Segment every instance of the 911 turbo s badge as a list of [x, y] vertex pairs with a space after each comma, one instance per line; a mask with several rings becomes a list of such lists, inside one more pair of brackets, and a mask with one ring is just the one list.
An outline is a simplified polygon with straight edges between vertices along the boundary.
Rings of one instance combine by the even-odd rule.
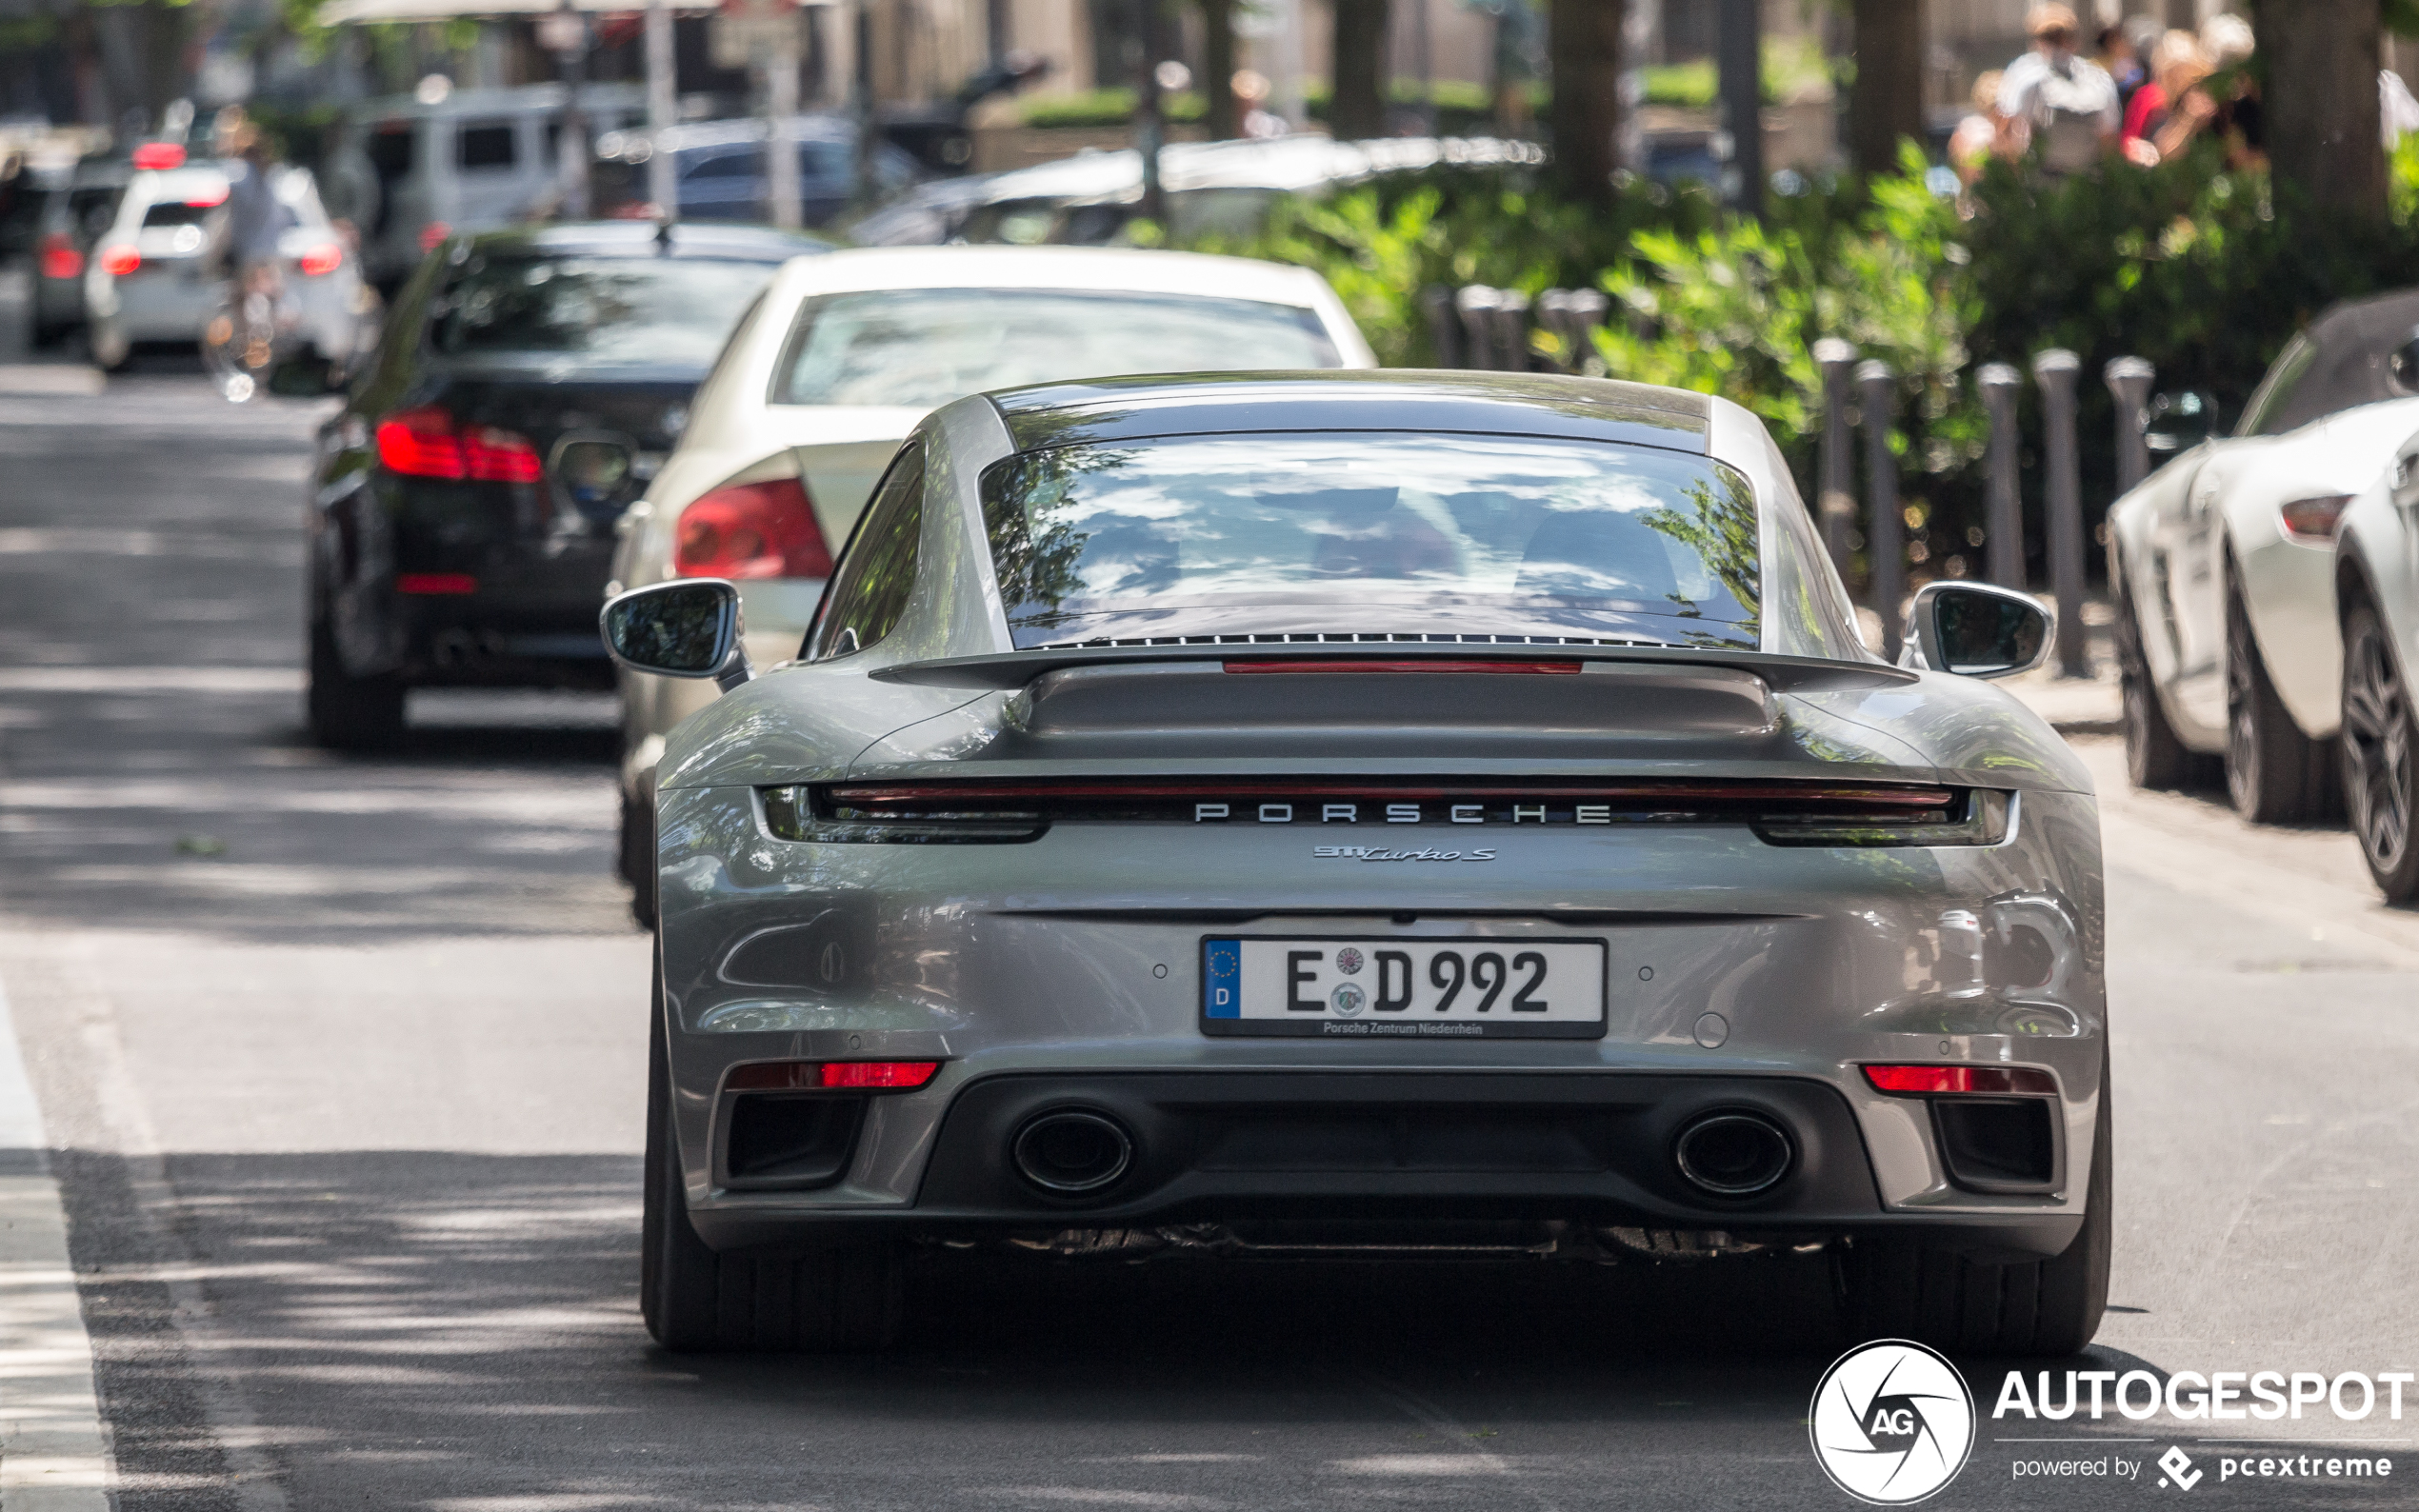
[[1367, 862], [1454, 862], [1458, 861], [1488, 862], [1496, 859], [1496, 850], [1491, 847], [1480, 847], [1469, 850], [1440, 850], [1433, 847], [1409, 848], [1367, 846], [1320, 846], [1313, 848], [1313, 856], [1320, 859], [1341, 859]]

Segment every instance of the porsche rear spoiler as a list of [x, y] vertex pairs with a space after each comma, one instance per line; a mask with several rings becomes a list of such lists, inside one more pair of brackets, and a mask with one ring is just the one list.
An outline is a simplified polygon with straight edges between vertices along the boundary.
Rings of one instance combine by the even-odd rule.
[[1756, 677], [1777, 693], [1870, 689], [1913, 683], [1917, 674], [1881, 662], [1849, 662], [1729, 649], [1509, 642], [1488, 637], [1482, 640], [1354, 643], [1270, 638], [1215, 644], [1074, 647], [919, 661], [877, 668], [868, 674], [875, 680], [922, 686], [988, 690], [1018, 689], [1048, 673], [1079, 667], [1168, 663], [1224, 664], [1229, 671], [1262, 672], [1548, 673], [1584, 671], [1589, 663], [1664, 665], [1677, 668], [1727, 667]]

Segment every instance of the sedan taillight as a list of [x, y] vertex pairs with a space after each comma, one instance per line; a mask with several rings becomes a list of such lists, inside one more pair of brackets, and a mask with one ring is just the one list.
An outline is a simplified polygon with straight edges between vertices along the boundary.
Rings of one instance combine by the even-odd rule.
[[41, 276], [48, 279], [60, 280], [78, 278], [84, 270], [84, 257], [67, 234], [54, 231], [45, 235], [40, 239], [38, 258]]
[[116, 244], [103, 249], [99, 259], [103, 270], [114, 277], [122, 277], [131, 274], [141, 267], [142, 259], [136, 248], [130, 244]]
[[296, 259], [299, 272], [308, 276], [322, 276], [336, 271], [343, 262], [342, 249], [331, 242], [308, 249]]
[[832, 561], [804, 485], [795, 477], [723, 485], [697, 498], [681, 513], [675, 532], [674, 568], [677, 575], [742, 580], [779, 578], [828, 578]]
[[530, 440], [515, 432], [486, 426], [456, 427], [453, 417], [440, 407], [425, 406], [395, 412], [380, 423], [374, 434], [379, 460], [389, 470], [402, 475], [458, 481], [476, 481], [530, 484], [542, 478], [542, 463]]

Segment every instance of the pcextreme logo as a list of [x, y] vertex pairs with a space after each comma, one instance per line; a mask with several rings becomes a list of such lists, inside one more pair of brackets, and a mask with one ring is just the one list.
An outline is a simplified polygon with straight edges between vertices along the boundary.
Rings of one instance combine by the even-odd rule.
[[1869, 1343], [1845, 1354], [1829, 1368], [1816, 1388], [1808, 1422], [1815, 1458], [1835, 1485], [1859, 1500], [1877, 1505], [1905, 1505], [1925, 1500], [1950, 1482], [1964, 1466], [1975, 1440], [1977, 1422], [1972, 1398], [1962, 1376], [1947, 1359], [1922, 1344], [1899, 1339]]

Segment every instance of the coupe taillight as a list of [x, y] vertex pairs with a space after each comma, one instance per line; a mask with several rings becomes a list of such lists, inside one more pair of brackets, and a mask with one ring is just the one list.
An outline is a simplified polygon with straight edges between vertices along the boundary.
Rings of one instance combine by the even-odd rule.
[[725, 1084], [729, 1090], [779, 1091], [831, 1089], [874, 1090], [910, 1090], [922, 1087], [932, 1080], [939, 1068], [939, 1062], [843, 1062], [835, 1063], [782, 1062], [755, 1063], [732, 1068]]
[[122, 277], [131, 274], [141, 267], [142, 259], [136, 248], [130, 244], [116, 244], [103, 249], [99, 258], [102, 269], [113, 277]]
[[85, 258], [66, 233], [54, 231], [44, 235], [40, 240], [38, 257], [41, 277], [61, 280], [76, 278], [83, 273]]
[[2286, 503], [2280, 507], [2280, 518], [2288, 534], [2297, 540], [2309, 542], [2331, 542], [2336, 535], [2342, 516], [2352, 500], [2348, 494], [2304, 498]]
[[1979, 1065], [1903, 1064], [1867, 1064], [1863, 1068], [1868, 1081], [1878, 1091], [1900, 1095], [2044, 1095], [2057, 1092], [2056, 1083], [2049, 1072], [2035, 1068]]
[[439, 407], [424, 406], [392, 413], [376, 428], [375, 440], [380, 463], [400, 475], [448, 480], [529, 484], [540, 481], [544, 468], [533, 445], [527, 437], [498, 428], [480, 426], [457, 427], [451, 414]]
[[778, 578], [826, 579], [831, 571], [831, 559], [803, 483], [795, 477], [724, 485], [697, 498], [682, 512], [675, 532], [674, 566], [677, 575], [746, 580]]

